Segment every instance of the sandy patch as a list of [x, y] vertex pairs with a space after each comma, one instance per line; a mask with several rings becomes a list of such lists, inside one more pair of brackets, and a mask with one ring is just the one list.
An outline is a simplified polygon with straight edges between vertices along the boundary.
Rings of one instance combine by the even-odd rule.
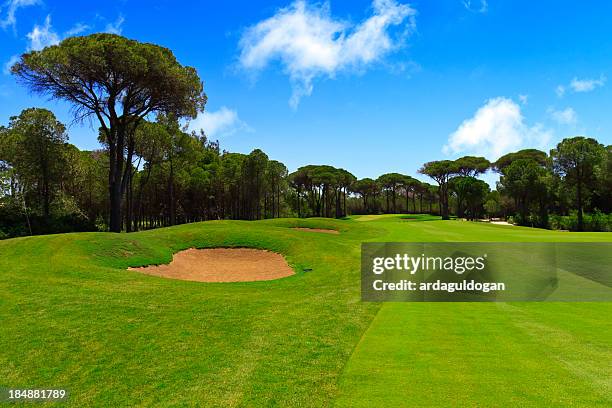
[[291, 229], [297, 230], [315, 232], [322, 233], [335, 234], [339, 234], [339, 231], [331, 229], [312, 228], [300, 227], [294, 227]]
[[513, 226], [513, 224], [511, 224], [505, 221], [492, 221], [489, 223], [496, 225], [500, 225]]
[[295, 274], [282, 255], [274, 252], [249, 248], [222, 248], [192, 249], [194, 248], [175, 253], [170, 264], [132, 268], [127, 268], [129, 270], [166, 278], [204, 282], [237, 282], [271, 280], [285, 277]]

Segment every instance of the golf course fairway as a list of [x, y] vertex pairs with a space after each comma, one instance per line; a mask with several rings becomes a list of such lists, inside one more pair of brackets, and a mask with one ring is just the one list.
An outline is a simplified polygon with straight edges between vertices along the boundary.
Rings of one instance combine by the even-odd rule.
[[[319, 219], [281, 219], [258, 221], [212, 221], [128, 234], [78, 233], [0, 240], [0, 387], [65, 388], [70, 393], [65, 406], [121, 406], [130, 400], [130, 405], [167, 406], [556, 406], [612, 406], [612, 303], [367, 303], [360, 301], [360, 244], [369, 241], [567, 242], [612, 241], [612, 233], [570, 233], [482, 223], [442, 221], [430, 216], [402, 219], [401, 215], [355, 217], [343, 220]], [[282, 254], [296, 274], [272, 281], [221, 283], [207, 283], [167, 279], [126, 270], [130, 267], [169, 263], [174, 254], [187, 248], [240, 247], [264, 249]], [[340, 234], [317, 233], [293, 228], [336, 229]]]

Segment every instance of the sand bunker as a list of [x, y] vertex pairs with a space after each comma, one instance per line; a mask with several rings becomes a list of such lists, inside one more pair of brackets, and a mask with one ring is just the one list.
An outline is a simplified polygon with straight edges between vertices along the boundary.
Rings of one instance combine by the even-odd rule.
[[128, 268], [129, 270], [166, 278], [205, 282], [238, 282], [271, 280], [286, 277], [295, 273], [280, 254], [268, 251], [248, 248], [224, 248], [192, 249], [194, 248], [175, 253], [170, 264], [132, 268]]
[[505, 221], [490, 221], [490, 223], [495, 225], [499, 225], [514, 226], [514, 225], [509, 223]]
[[323, 233], [334, 234], [339, 234], [339, 231], [331, 229], [312, 228], [300, 227], [294, 227], [291, 229], [298, 230]]

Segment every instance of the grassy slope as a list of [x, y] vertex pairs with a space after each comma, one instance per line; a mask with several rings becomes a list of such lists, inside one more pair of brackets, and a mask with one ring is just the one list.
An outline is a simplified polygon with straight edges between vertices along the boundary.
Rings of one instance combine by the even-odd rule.
[[[297, 231], [282, 227], [296, 222], [282, 220], [273, 222], [212, 222], [133, 234], [71, 234], [0, 241], [0, 386], [68, 387], [72, 393], [70, 401], [73, 405], [119, 406], [130, 400], [133, 404], [256, 405], [329, 405], [336, 394], [338, 378], [355, 344], [375, 314], [378, 305], [359, 304], [358, 279], [359, 241], [376, 232], [376, 228], [357, 229], [340, 236]], [[254, 246], [282, 252], [299, 271], [308, 266], [312, 271], [277, 281], [234, 284], [206, 284], [162, 279], [125, 271], [128, 265], [168, 262], [173, 252], [193, 246]], [[344, 227], [341, 221], [311, 221], [302, 225]]]
[[[71, 405], [119, 406], [127, 403], [150, 405], [329, 405], [334, 401], [346, 406], [407, 402], [411, 405], [456, 399], [470, 406], [491, 391], [495, 401], [517, 403], [567, 401], [589, 406], [610, 398], [610, 334], [608, 317], [612, 309], [608, 304], [463, 304], [385, 304], [377, 316], [380, 305], [359, 303], [359, 243], [365, 240], [394, 241], [449, 241], [612, 240], [612, 234], [573, 234], [448, 221], [415, 222], [386, 217], [367, 222], [320, 220], [276, 220], [257, 222], [207, 222], [133, 234], [71, 234], [0, 241], [0, 386], [69, 387]], [[249, 246], [281, 251], [297, 270], [314, 269], [280, 281], [232, 284], [207, 284], [167, 280], [124, 271], [127, 266], [168, 262], [173, 252], [193, 246]], [[298, 223], [303, 226], [340, 228], [342, 235], [320, 234], [287, 229]], [[372, 321], [351, 359], [351, 353]]]

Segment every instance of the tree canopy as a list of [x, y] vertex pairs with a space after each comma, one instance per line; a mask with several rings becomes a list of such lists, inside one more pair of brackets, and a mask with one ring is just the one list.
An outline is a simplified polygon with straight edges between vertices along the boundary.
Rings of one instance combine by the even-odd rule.
[[454, 161], [457, 167], [457, 173], [463, 176], [475, 177], [486, 172], [490, 168], [491, 164], [487, 159], [483, 157], [471, 156], [464, 156]]
[[547, 163], [548, 158], [546, 153], [542, 151], [535, 149], [525, 149], [515, 152], [506, 154], [498, 159], [493, 165], [494, 169], [499, 172], [501, 172], [515, 160], [524, 159], [532, 160], [544, 167]]

